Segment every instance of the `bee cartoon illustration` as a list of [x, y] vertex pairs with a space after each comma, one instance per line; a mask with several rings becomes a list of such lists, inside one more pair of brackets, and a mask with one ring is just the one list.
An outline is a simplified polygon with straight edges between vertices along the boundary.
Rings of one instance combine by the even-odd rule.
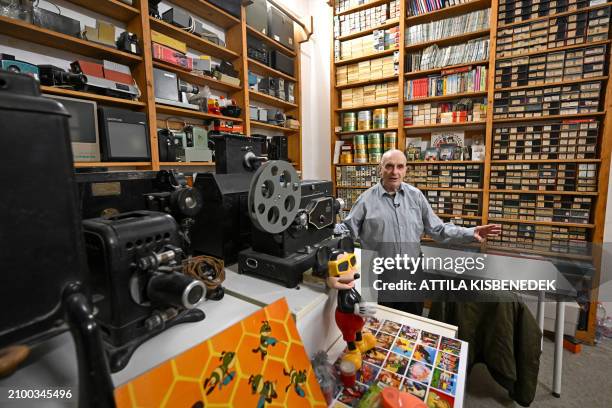
[[306, 370], [302, 370], [298, 371], [292, 367], [288, 373], [283, 367], [283, 372], [285, 376], [290, 376], [290, 382], [285, 389], [285, 393], [292, 385], [297, 395], [298, 394], [301, 398], [305, 396], [304, 390], [302, 389], [300, 385], [305, 383], [307, 379]]
[[268, 347], [275, 346], [278, 341], [276, 338], [270, 336], [272, 330], [270, 325], [267, 320], [262, 322], [262, 326], [260, 328], [260, 346], [252, 350], [253, 353], [261, 353], [261, 361], [268, 353]]
[[229, 369], [234, 365], [235, 361], [235, 352], [227, 352], [223, 351], [218, 359], [222, 361], [221, 365], [214, 369], [210, 375], [205, 381], [203, 385], [204, 389], [208, 388], [206, 395], [210, 394], [218, 383], [219, 389], [223, 386], [227, 385], [231, 382], [234, 377], [236, 373], [235, 371], [229, 372]]
[[250, 375], [248, 382], [251, 386], [251, 390], [252, 394], [259, 394], [260, 396], [258, 401], [257, 408], [261, 408], [265, 407], [265, 403], [271, 403], [273, 399], [276, 399], [278, 395], [277, 395], [275, 387], [275, 383], [270, 381], [265, 380], [261, 374], [256, 375]]

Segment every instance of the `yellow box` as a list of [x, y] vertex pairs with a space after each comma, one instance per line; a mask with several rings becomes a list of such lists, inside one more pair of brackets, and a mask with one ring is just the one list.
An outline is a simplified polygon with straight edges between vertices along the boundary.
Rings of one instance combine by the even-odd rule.
[[186, 43], [182, 42], [170, 37], [152, 30], [151, 32], [152, 41], [166, 46], [186, 54], [187, 50], [187, 46]]

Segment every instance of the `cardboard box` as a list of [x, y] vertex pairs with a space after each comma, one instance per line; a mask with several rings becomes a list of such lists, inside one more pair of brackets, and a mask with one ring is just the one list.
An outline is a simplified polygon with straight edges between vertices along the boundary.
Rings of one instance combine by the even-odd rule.
[[187, 47], [186, 43], [182, 42], [153, 30], [151, 30], [151, 38], [153, 42], [166, 46], [170, 48], [181, 52], [185, 55], [187, 51]]
[[193, 70], [193, 61], [191, 57], [189, 57], [178, 51], [157, 43], [152, 43], [153, 54], [153, 58], [170, 64], [175, 65], [188, 70]]

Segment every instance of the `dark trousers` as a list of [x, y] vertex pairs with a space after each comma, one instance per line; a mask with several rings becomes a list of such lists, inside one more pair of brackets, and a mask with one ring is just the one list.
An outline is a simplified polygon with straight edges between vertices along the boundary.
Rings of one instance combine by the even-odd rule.
[[423, 309], [424, 303], [422, 302], [383, 302], [379, 301], [378, 304], [387, 307], [413, 314], [420, 316], [422, 316]]

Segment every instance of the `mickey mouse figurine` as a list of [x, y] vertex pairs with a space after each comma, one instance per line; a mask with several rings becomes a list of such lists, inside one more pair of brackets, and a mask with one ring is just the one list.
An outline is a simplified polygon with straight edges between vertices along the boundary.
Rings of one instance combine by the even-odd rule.
[[376, 346], [376, 339], [372, 333], [368, 332], [362, 333], [366, 317], [375, 315], [375, 309], [363, 302], [359, 293], [355, 288], [355, 280], [359, 278], [356, 266], [356, 257], [354, 253], [350, 253], [339, 250], [333, 250], [328, 265], [328, 274], [327, 283], [330, 288], [338, 289], [338, 300], [335, 315], [336, 322], [348, 346], [348, 350], [342, 359], [352, 362], [357, 370], [361, 369], [362, 359], [362, 354]]

